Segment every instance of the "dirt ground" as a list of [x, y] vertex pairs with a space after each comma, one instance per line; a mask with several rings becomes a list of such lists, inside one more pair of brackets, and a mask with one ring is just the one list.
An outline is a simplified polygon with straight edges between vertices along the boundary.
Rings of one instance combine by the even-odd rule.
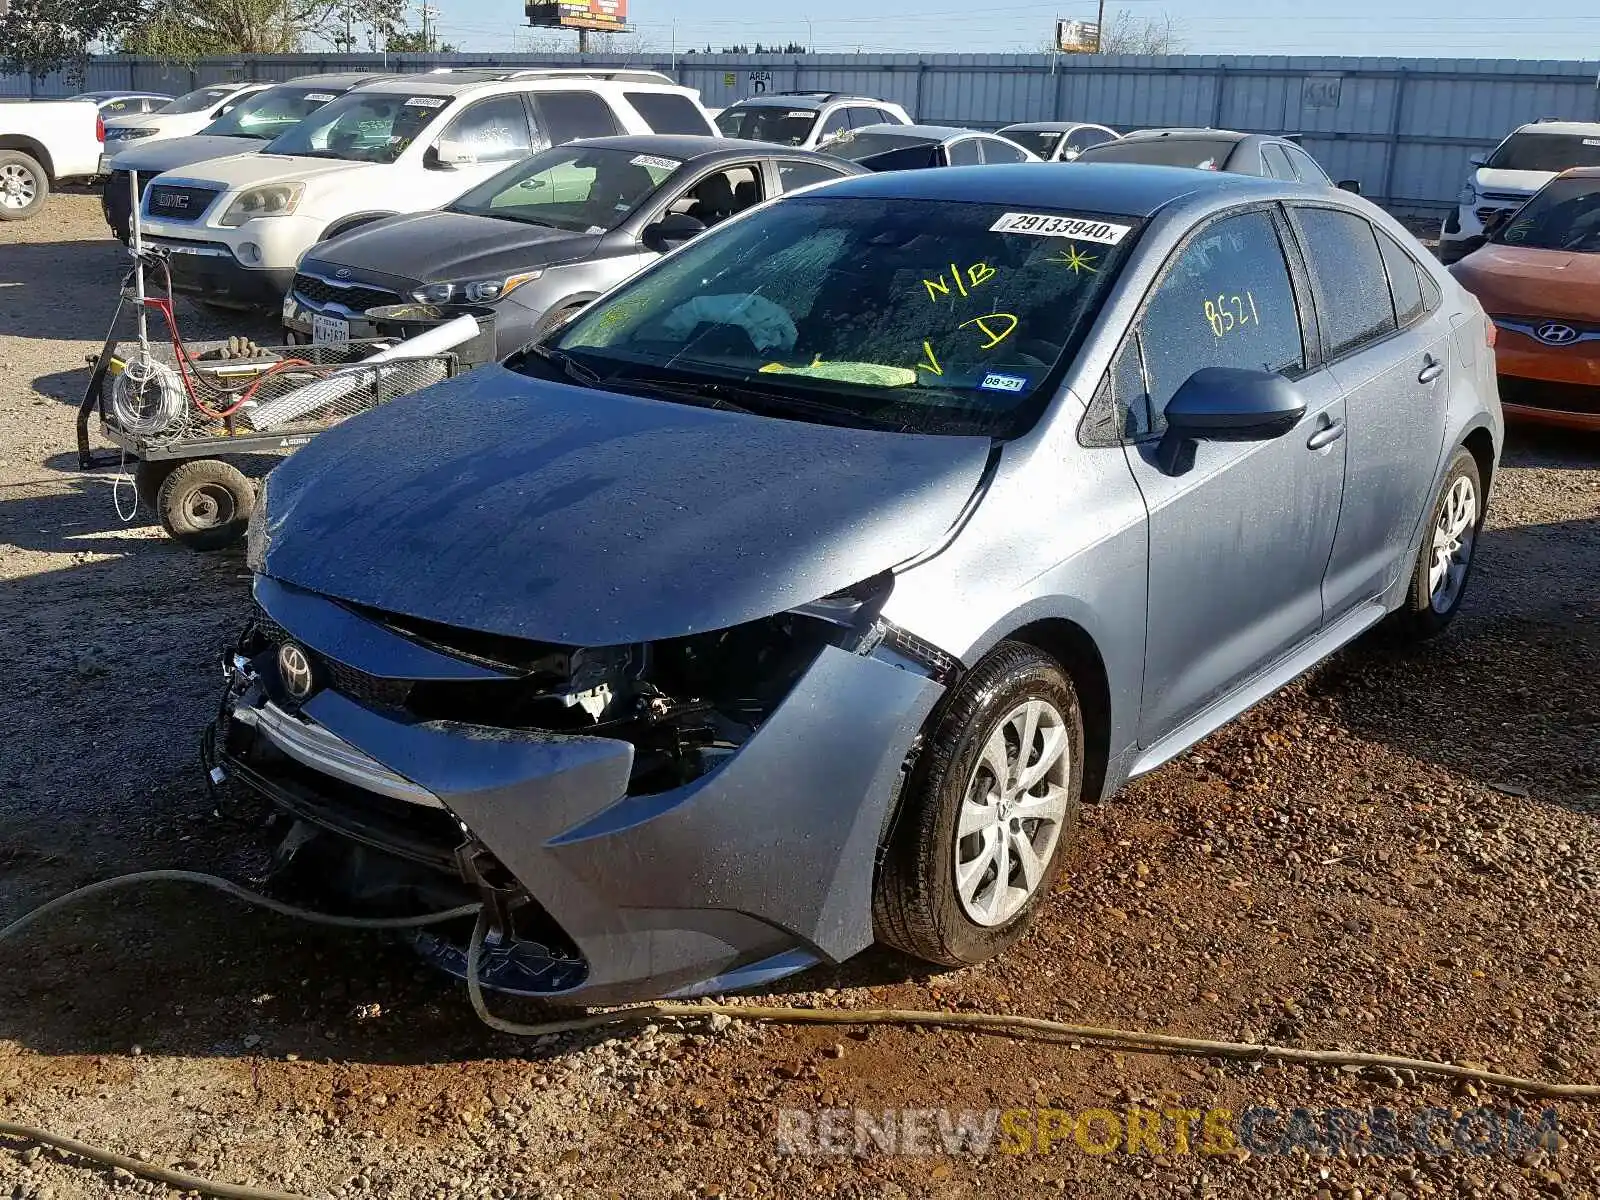
[[[90, 904], [0, 948], [0, 1120], [22, 1121], [200, 1174], [318, 1196], [445, 1197], [767, 1196], [1378, 1197], [1600, 1197], [1600, 1109], [1393, 1076], [1133, 1054], [976, 1034], [701, 1025], [525, 1042], [488, 1032], [473, 1019], [462, 988], [381, 938], [324, 933], [171, 886]], [[1467, 609], [1447, 638], [1416, 654], [1366, 640], [1181, 759], [1086, 814], [1081, 842], [1032, 933], [1013, 953], [977, 969], [938, 974], [876, 951], [751, 1002], [1005, 1010], [1084, 1023], [1472, 1062], [1555, 1080], [1600, 1082], [1600, 592], [1600, 439], [1516, 436], [1508, 448]], [[133, 869], [185, 866], [247, 879], [259, 865], [248, 828], [213, 808], [196, 761], [200, 732], [219, 698], [218, 653], [246, 615], [248, 578], [240, 555], [197, 556], [167, 540], [145, 510], [122, 521], [133, 494], [108, 471], [77, 472], [71, 420], [125, 260], [104, 232], [93, 196], [59, 195], [36, 221], [0, 228], [0, 923], [67, 888]], [[932, 1153], [780, 1154], [780, 1109], [803, 1110], [816, 1130], [820, 1109], [1055, 1110], [1053, 1150], [999, 1134], [987, 1152]], [[0, 1196], [74, 1198], [158, 1192], [162, 1189], [0, 1138]], [[1387, 1108], [1447, 1143], [1467, 1113], [1463, 1144], [1330, 1153], [1290, 1113]], [[1097, 1126], [1070, 1123], [1090, 1110], [1187, 1110], [1136, 1146], [1099, 1154]], [[1200, 1143], [1200, 1113], [1274, 1109], [1252, 1144]], [[1551, 1106], [1560, 1129], [1517, 1140], [1508, 1109], [1524, 1109], [1530, 1124]], [[185, 309], [194, 336], [218, 326]]]

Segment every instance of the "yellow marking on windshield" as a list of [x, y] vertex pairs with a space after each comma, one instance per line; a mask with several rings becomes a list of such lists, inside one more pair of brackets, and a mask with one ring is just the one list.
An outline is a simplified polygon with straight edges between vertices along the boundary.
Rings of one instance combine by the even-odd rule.
[[924, 341], [925, 360], [918, 366], [932, 374], [942, 376], [944, 372], [929, 341]]
[[[989, 339], [980, 349], [988, 350], [1001, 343], [1014, 333], [1021, 321], [1016, 315], [1008, 313], [992, 313], [963, 323], [958, 328], [974, 325]], [[1000, 333], [991, 327], [991, 322], [1006, 321], [1010, 323]]]
[[1063, 265], [1072, 270], [1074, 274], [1087, 273], [1097, 273], [1097, 259], [1078, 250], [1076, 246], [1069, 245], [1062, 253], [1050, 260]]
[[968, 266], [964, 271], [955, 263], [951, 262], [948, 276], [943, 271], [934, 279], [923, 279], [922, 283], [927, 290], [930, 301], [937, 303], [941, 297], [948, 298], [952, 296], [952, 289], [964, 298], [970, 295], [970, 290], [978, 287], [990, 280], [997, 272], [985, 262], [979, 261]]

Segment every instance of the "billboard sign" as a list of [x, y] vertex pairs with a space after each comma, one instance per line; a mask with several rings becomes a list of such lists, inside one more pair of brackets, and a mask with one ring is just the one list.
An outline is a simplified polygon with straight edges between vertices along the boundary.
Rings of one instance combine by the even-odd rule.
[[1098, 53], [1100, 40], [1100, 28], [1098, 23], [1073, 20], [1058, 20], [1056, 28], [1056, 46], [1059, 51], [1065, 53]]
[[627, 0], [542, 0], [526, 4], [525, 12], [530, 25], [539, 27], [579, 29], [612, 32], [627, 31]]

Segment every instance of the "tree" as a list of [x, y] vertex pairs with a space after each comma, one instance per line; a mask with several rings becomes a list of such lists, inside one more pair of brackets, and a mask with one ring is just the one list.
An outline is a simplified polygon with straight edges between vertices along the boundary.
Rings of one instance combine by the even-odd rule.
[[1155, 55], [1169, 55], [1182, 53], [1185, 45], [1173, 17], [1164, 13], [1158, 18], [1137, 18], [1127, 10], [1119, 10], [1101, 31], [1099, 54]]
[[435, 39], [432, 49], [426, 44], [427, 39], [421, 31], [407, 31], [389, 35], [387, 49], [390, 53], [428, 53], [449, 54], [458, 53], [458, 47], [449, 43], [440, 43]]
[[146, 0], [14, 0], [0, 12], [0, 70], [40, 77], [56, 71], [66, 71], [73, 80], [81, 80], [92, 43], [114, 40], [146, 16]]
[[404, 29], [405, 0], [142, 0], [148, 14], [145, 20], [122, 38], [122, 51], [183, 61], [206, 56], [293, 53], [303, 49], [307, 38], [319, 38], [339, 46], [353, 43], [356, 29], [364, 27], [369, 31], [368, 41], [376, 51], [389, 36]]

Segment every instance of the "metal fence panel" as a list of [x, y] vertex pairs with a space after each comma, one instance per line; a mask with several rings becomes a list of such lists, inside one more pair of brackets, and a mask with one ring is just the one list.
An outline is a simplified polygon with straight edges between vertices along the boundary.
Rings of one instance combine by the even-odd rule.
[[1600, 62], [1580, 61], [1405, 59], [1387, 57], [936, 55], [642, 55], [618, 58], [568, 55], [339, 55], [327, 54], [201, 60], [189, 65], [116, 55], [93, 59], [81, 85], [59, 75], [31, 80], [25, 76], [0, 76], [0, 96], [66, 96], [76, 91], [121, 88], [178, 93], [206, 83], [243, 79], [279, 80], [330, 70], [422, 70], [451, 65], [560, 66], [623, 65], [661, 70], [698, 90], [707, 106], [723, 107], [751, 94], [806, 90], [860, 93], [901, 103], [920, 121], [990, 128], [1025, 120], [1082, 118], [1126, 130], [1156, 126], [1216, 126], [1259, 132], [1303, 134], [1305, 147], [1338, 179], [1357, 178], [1366, 194], [1402, 213], [1438, 210], [1451, 204], [1464, 178], [1468, 154], [1491, 148], [1517, 125], [1544, 117], [1600, 121]]

